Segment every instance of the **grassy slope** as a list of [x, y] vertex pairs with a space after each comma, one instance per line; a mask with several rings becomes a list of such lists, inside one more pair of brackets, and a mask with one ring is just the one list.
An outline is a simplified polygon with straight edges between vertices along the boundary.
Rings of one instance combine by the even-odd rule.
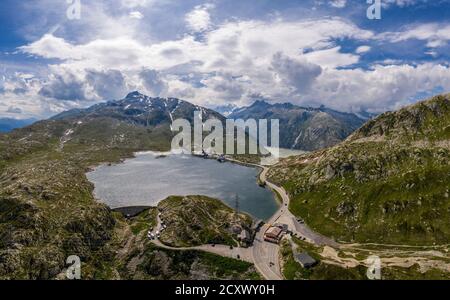
[[450, 111], [449, 96], [441, 96], [394, 113], [387, 113], [368, 123], [343, 143], [335, 147], [304, 156], [286, 159], [270, 171], [271, 180], [283, 185], [292, 197], [291, 208], [292, 212], [304, 218], [311, 227], [324, 234], [345, 241], [425, 245], [450, 243], [449, 209], [450, 147]]
[[[8, 279], [48, 279], [60, 276], [64, 270], [66, 258], [70, 255], [79, 255], [83, 262], [82, 275], [84, 279], [95, 278], [119, 278], [125, 276], [116, 269], [123, 263], [116, 260], [116, 250], [121, 249], [123, 237], [119, 238], [116, 234], [120, 221], [107, 207], [96, 202], [92, 193], [93, 187], [84, 174], [89, 167], [106, 162], [115, 162], [130, 156], [136, 150], [167, 150], [171, 144], [165, 133], [166, 128], [153, 128], [135, 127], [123, 122], [108, 118], [90, 120], [82, 124], [69, 121], [57, 120], [45, 121], [0, 137], [0, 278]], [[167, 278], [178, 277], [169, 267]], [[211, 258], [201, 258], [199, 254], [195, 254], [198, 261], [211, 261]], [[74, 130], [69, 139], [63, 138], [69, 129]], [[228, 268], [221, 266], [222, 272], [228, 272]], [[157, 253], [166, 253], [168, 251], [159, 249]]]

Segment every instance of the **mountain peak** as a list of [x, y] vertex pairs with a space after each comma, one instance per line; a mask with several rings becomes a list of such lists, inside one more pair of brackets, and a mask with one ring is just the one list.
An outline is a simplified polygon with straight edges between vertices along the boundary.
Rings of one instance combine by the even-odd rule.
[[126, 99], [138, 98], [145, 97], [146, 97], [146, 96], [138, 91], [134, 91], [130, 93], [126, 96]]
[[257, 100], [249, 107], [261, 106], [266, 107], [270, 106], [272, 105], [264, 100]]

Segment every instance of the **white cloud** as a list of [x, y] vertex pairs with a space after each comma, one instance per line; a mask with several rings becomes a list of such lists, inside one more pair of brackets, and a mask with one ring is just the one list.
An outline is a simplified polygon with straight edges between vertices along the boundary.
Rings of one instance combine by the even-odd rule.
[[209, 11], [215, 7], [211, 4], [207, 4], [203, 5], [197, 6], [193, 10], [186, 15], [185, 20], [189, 29], [195, 32], [199, 32], [204, 31], [209, 29], [211, 25], [211, 18], [210, 13]]
[[311, 85], [321, 73], [322, 69], [319, 65], [313, 64], [309, 62], [305, 59], [297, 60], [284, 56], [281, 52], [274, 54], [273, 59], [271, 64], [276, 73], [278, 77], [288, 85], [292, 86], [296, 91], [296, 92], [303, 93], [309, 90]]
[[359, 46], [356, 50], [355, 52], [358, 54], [360, 54], [368, 52], [371, 50], [371, 47], [366, 45], [362, 45], [364, 46]]
[[[287, 21], [280, 19], [269, 21], [245, 20], [233, 20], [212, 26], [210, 12], [212, 7], [198, 6], [186, 15], [186, 21], [191, 33], [163, 41], [151, 41], [140, 39], [138, 28], [132, 26], [115, 31], [111, 30], [99, 33], [102, 37], [79, 42], [47, 34], [36, 41], [20, 48], [25, 53], [46, 58], [62, 60], [49, 67], [50, 77], [31, 89], [26, 90], [27, 97], [33, 98], [33, 103], [43, 102], [41, 113], [46, 114], [68, 107], [88, 105], [95, 101], [123, 97], [127, 90], [141, 90], [153, 96], [181, 97], [198, 104], [219, 104], [225, 102], [248, 104], [254, 94], [278, 101], [290, 101], [298, 104], [311, 105], [323, 104], [341, 110], [371, 109], [375, 111], [396, 108], [418, 92], [432, 90], [439, 87], [450, 91], [450, 71], [447, 66], [432, 64], [418, 64], [414, 66], [386, 60], [383, 65], [377, 65], [368, 70], [349, 68], [361, 61], [359, 56], [372, 49], [367, 45], [358, 47], [354, 53], [345, 53], [335, 40], [351, 39], [363, 45], [373, 40], [395, 42], [414, 38], [426, 41], [432, 46], [448, 40], [446, 27], [412, 27], [400, 32], [391, 32], [380, 35], [360, 28], [353, 23], [341, 18], [326, 18], [297, 21]], [[35, 113], [39, 111], [36, 107], [22, 107], [14, 101], [13, 106]], [[128, 7], [135, 9], [144, 3], [138, 1], [127, 2]], [[10, 99], [14, 99], [11, 86], [4, 84]], [[114, 87], [109, 90], [108, 86], [112, 81]], [[201, 31], [201, 40], [195, 37]], [[52, 101], [53, 98], [66, 101]], [[82, 100], [81, 104], [74, 100]]]
[[128, 8], [145, 7], [150, 5], [154, 3], [156, 1], [152, 0], [120, 0], [120, 4], [124, 7]]
[[144, 18], [144, 15], [139, 11], [133, 11], [129, 13], [130, 18], [134, 19], [138, 19], [139, 20]]
[[353, 69], [355, 70], [327, 70], [316, 80], [321, 84], [315, 84], [312, 88], [310, 95], [307, 96], [312, 102], [315, 96], [323, 103], [332, 108], [350, 111], [353, 110], [366, 109], [379, 112], [387, 110], [397, 109], [402, 106], [408, 104], [410, 100], [420, 92], [424, 92], [433, 90], [439, 87], [447, 91], [450, 91], [450, 68], [447, 66], [431, 64], [423, 64], [416, 66], [407, 65], [385, 66], [378, 65], [371, 70]]
[[162, 79], [160, 74], [157, 71], [149, 69], [143, 69], [139, 74], [140, 79], [142, 80], [142, 84], [145, 89], [146, 94], [150, 96], [158, 97], [159, 96], [163, 96], [167, 93], [168, 87], [167, 83]]
[[83, 78], [77, 74], [70, 72], [60, 72], [51, 74], [49, 82], [42, 87], [39, 91], [39, 95], [44, 97], [56, 99], [61, 100], [86, 100], [86, 87]]
[[20, 107], [9, 106], [6, 112], [8, 113], [15, 114], [20, 114], [22, 113], [22, 109], [18, 108]]
[[434, 48], [447, 45], [450, 38], [450, 24], [429, 23], [427, 24], [422, 24], [414, 26], [410, 26], [403, 31], [395, 32], [389, 32], [378, 35], [378, 39], [387, 40], [393, 42], [400, 42], [412, 39], [427, 41], [427, 47]]
[[92, 89], [92, 93], [99, 99], [118, 99], [124, 96], [128, 92], [128, 88], [126, 82], [125, 76], [118, 70], [108, 70], [102, 71], [87, 69], [84, 81]]
[[419, 3], [424, 3], [430, 0], [383, 0], [382, 3], [383, 6], [387, 8], [393, 5], [395, 5], [401, 7], [405, 7], [415, 5]]
[[304, 56], [310, 61], [319, 65], [323, 67], [334, 68], [340, 67], [347, 66], [357, 63], [359, 60], [359, 56], [349, 53], [340, 53], [341, 47], [335, 47], [328, 49], [320, 50], [308, 53]]
[[[257, 68], [267, 68], [271, 63], [273, 55], [278, 52], [282, 52], [287, 56], [299, 58], [305, 56], [314, 63], [336, 67], [352, 64], [358, 61], [358, 57], [351, 54], [341, 53], [339, 47], [333, 47], [333, 39], [345, 37], [359, 39], [367, 39], [373, 36], [371, 32], [359, 29], [354, 25], [341, 19], [322, 19], [322, 20], [299, 22], [287, 22], [277, 21], [271, 22], [253, 21], [233, 22], [227, 23], [214, 30], [205, 33], [204, 41], [197, 41], [191, 36], [186, 36], [180, 39], [145, 45], [130, 37], [120, 36], [110, 39], [99, 39], [83, 44], [72, 44], [63, 39], [47, 34], [37, 41], [20, 48], [23, 52], [47, 58], [56, 58], [64, 61], [63, 65], [80, 68], [139, 69], [143, 67], [152, 69], [161, 70], [196, 61], [202, 63], [195, 68], [203, 72], [220, 71], [244, 71], [250, 66]], [[304, 55], [302, 49], [311, 49], [317, 50]]]
[[330, 0], [329, 3], [332, 7], [341, 8], [342, 8], [346, 7], [347, 3], [347, 0]]

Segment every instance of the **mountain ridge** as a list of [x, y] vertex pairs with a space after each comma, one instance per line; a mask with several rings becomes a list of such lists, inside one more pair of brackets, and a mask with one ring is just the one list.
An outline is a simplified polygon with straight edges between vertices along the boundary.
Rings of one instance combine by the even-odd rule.
[[449, 204], [450, 152], [450, 95], [440, 95], [393, 112], [387, 112], [368, 122], [341, 143], [333, 147], [302, 156], [284, 159], [271, 169], [269, 176], [275, 182], [284, 186], [293, 199], [290, 208], [293, 213], [304, 218], [309, 225], [319, 232], [345, 242], [380, 243], [419, 245], [444, 244], [450, 241], [450, 229], [447, 222], [450, 210]]
[[228, 117], [234, 119], [279, 119], [280, 129], [280, 147], [308, 151], [312, 151], [333, 146], [348, 137], [352, 132], [360, 127], [365, 121], [354, 114], [336, 111], [323, 106], [319, 108], [305, 107], [297, 106], [290, 103], [281, 103], [271, 104], [263, 100], [257, 100], [251, 105], [234, 111]]
[[6, 133], [11, 131], [17, 128], [21, 128], [32, 124], [38, 120], [33, 118], [28, 119], [24, 119], [4, 118], [0, 118], [0, 133]]

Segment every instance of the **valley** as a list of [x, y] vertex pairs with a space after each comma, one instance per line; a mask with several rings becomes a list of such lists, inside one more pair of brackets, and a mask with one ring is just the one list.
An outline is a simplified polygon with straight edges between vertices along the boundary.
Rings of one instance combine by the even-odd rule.
[[[147, 231], [158, 226], [158, 212], [153, 208], [135, 217], [127, 218], [96, 200], [94, 186], [84, 174], [103, 164], [115, 164], [132, 157], [139, 151], [168, 151], [170, 147], [170, 119], [176, 116], [189, 118], [200, 107], [175, 99], [154, 99], [133, 92], [123, 100], [101, 104], [85, 110], [69, 111], [53, 118], [0, 136], [0, 279], [64, 279], [65, 258], [76, 253], [82, 259], [83, 279], [365, 279], [367, 256], [378, 255], [383, 261], [383, 279], [449, 279], [448, 189], [449, 175], [449, 95], [443, 95], [398, 111], [384, 114], [366, 123], [343, 142], [328, 148], [282, 159], [275, 166], [263, 167], [259, 180], [278, 195], [282, 205], [275, 213], [271, 212], [266, 223], [256, 234], [253, 245], [240, 252], [235, 236], [224, 223], [231, 223], [234, 213], [232, 208], [215, 199], [198, 196], [169, 197], [158, 204], [168, 228], [158, 241], [148, 240]], [[286, 224], [291, 234], [286, 235], [280, 246], [263, 241], [265, 230], [275, 222]], [[302, 268], [293, 258], [294, 251], [306, 251], [319, 263], [311, 269]], [[239, 218], [242, 227], [251, 227], [249, 217], [243, 214]], [[243, 157], [247, 164], [254, 162], [257, 157]], [[222, 256], [227, 246], [234, 246], [226, 257]], [[205, 116], [216, 116], [215, 112], [205, 109]], [[242, 164], [241, 156], [227, 158]]]

